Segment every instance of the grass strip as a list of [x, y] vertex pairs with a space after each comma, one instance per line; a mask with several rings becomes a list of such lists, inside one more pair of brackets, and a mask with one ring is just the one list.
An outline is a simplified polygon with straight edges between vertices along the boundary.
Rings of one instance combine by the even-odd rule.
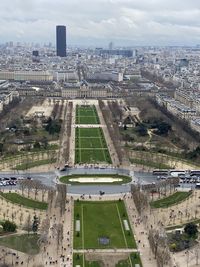
[[170, 206], [175, 205], [187, 199], [192, 193], [192, 191], [188, 191], [190, 192], [177, 192], [167, 197], [154, 201], [153, 200], [150, 204], [152, 208], [168, 208]]
[[18, 165], [17, 165], [13, 168], [16, 170], [24, 170], [39, 166], [50, 164], [55, 163], [56, 161], [56, 159], [43, 159], [45, 160], [41, 160], [30, 162], [25, 163]]
[[7, 200], [15, 204], [21, 205], [26, 207], [35, 209], [46, 210], [48, 206], [49, 205], [45, 202], [42, 202], [38, 201], [28, 198], [24, 197], [19, 194], [15, 193], [10, 193], [12, 192], [6, 193], [0, 192], [0, 196], [1, 196]]

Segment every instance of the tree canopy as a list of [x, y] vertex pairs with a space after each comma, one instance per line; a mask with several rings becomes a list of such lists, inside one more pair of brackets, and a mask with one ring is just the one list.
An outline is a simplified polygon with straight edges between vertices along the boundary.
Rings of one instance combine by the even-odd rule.
[[197, 225], [193, 223], [189, 223], [185, 225], [184, 230], [187, 235], [191, 238], [193, 238], [197, 235], [198, 231]]

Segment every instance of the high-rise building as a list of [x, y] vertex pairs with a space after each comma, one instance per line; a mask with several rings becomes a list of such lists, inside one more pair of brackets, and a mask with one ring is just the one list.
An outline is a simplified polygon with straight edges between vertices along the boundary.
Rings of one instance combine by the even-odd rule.
[[57, 25], [59, 26], [56, 26], [56, 42], [57, 52], [57, 56], [64, 57], [66, 57], [66, 26], [61, 25]]
[[114, 45], [113, 42], [110, 42], [109, 45], [109, 50], [113, 50]]
[[37, 50], [33, 50], [32, 53], [32, 61], [35, 62], [40, 62], [39, 53], [39, 51]]

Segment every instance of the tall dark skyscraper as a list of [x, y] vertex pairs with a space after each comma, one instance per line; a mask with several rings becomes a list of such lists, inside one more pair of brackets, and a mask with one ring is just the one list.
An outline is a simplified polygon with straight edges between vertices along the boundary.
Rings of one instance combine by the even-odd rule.
[[56, 26], [56, 42], [57, 52], [57, 56], [64, 57], [66, 57], [66, 26], [61, 25], [57, 25], [59, 26]]

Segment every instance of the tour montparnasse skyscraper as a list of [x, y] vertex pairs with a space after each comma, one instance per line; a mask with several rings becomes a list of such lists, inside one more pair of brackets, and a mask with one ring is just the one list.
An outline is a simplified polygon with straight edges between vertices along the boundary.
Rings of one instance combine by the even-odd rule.
[[66, 57], [66, 26], [61, 25], [57, 25], [56, 28], [56, 44], [57, 56], [64, 57]]

